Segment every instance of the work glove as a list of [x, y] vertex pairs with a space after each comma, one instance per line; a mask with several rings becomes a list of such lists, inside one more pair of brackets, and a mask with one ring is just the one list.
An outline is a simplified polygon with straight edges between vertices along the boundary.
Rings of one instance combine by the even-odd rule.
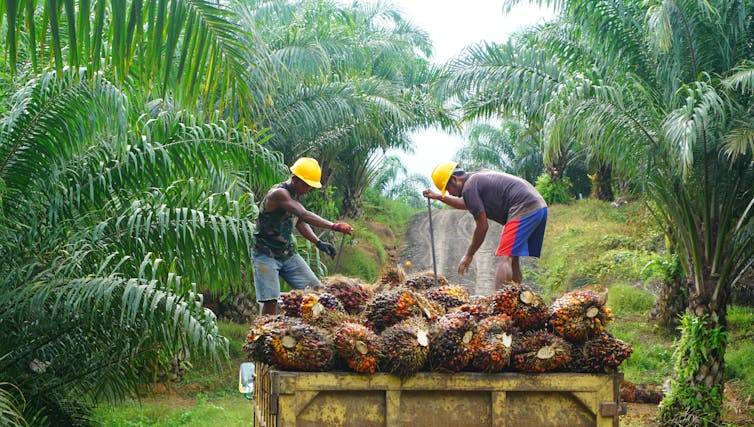
[[353, 230], [353, 229], [349, 224], [342, 222], [338, 222], [340, 223], [333, 223], [332, 227], [331, 227], [334, 231], [346, 234], [351, 234]]
[[320, 240], [316, 242], [316, 247], [328, 255], [332, 258], [334, 258], [336, 254], [336, 250], [334, 246], [331, 244]]

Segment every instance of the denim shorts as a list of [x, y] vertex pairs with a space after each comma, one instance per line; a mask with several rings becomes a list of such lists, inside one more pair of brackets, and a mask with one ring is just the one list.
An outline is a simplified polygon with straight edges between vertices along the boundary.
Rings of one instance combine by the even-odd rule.
[[254, 282], [256, 293], [256, 298], [258, 302], [270, 301], [277, 300], [280, 296], [280, 287], [279, 278], [283, 278], [293, 289], [302, 289], [308, 286], [316, 287], [320, 285], [320, 282], [306, 262], [299, 254], [295, 254], [284, 261], [279, 260], [264, 254], [253, 253], [254, 277]]

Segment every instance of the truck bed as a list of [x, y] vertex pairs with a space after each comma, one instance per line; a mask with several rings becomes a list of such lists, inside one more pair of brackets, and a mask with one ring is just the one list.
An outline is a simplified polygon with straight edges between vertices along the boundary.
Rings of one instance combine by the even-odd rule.
[[621, 403], [619, 388], [623, 378], [622, 374], [548, 373], [542, 374], [507, 373], [493, 374], [463, 372], [459, 373], [420, 373], [405, 379], [382, 373], [368, 375], [346, 372], [293, 372], [276, 370], [265, 364], [256, 363], [255, 412], [254, 425], [266, 427], [307, 426], [531, 426], [618, 426], [619, 415], [625, 413], [625, 404]]

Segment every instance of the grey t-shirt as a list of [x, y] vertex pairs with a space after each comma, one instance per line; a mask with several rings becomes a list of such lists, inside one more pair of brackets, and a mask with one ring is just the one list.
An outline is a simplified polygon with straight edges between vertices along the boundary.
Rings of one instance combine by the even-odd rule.
[[528, 181], [513, 175], [481, 169], [471, 173], [464, 183], [462, 194], [466, 207], [476, 220], [483, 211], [488, 218], [503, 225], [511, 219], [518, 218], [547, 206], [546, 202], [533, 186]]

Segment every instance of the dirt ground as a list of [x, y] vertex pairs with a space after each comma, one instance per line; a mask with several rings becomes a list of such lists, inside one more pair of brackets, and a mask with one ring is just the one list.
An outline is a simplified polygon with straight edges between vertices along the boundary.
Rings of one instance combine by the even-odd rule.
[[437, 263], [437, 272], [445, 277], [450, 283], [466, 286], [473, 295], [488, 295], [494, 292], [495, 253], [503, 227], [491, 220], [487, 236], [483, 244], [475, 255], [468, 273], [461, 277], [457, 272], [458, 266], [471, 240], [475, 225], [472, 215], [465, 211], [445, 209], [432, 209], [431, 217], [433, 233], [430, 233], [429, 213], [415, 215], [407, 230], [405, 247], [401, 254], [402, 262], [411, 261], [412, 266], [405, 271], [409, 274], [433, 270], [431, 237], [434, 233], [435, 258]]

